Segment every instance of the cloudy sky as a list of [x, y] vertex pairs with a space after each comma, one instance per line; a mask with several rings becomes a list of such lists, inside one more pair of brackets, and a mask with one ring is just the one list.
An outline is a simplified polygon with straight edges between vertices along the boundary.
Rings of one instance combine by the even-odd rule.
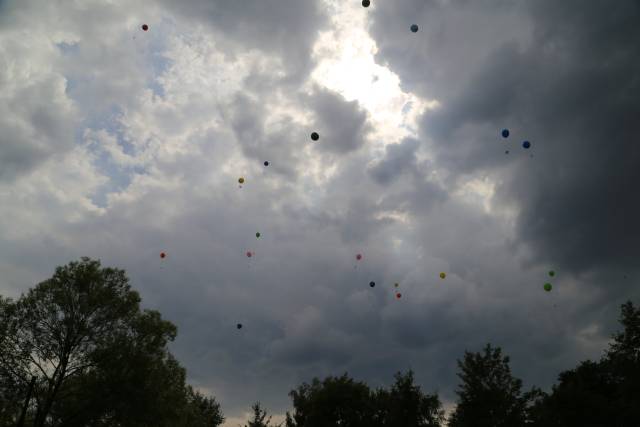
[[[190, 383], [220, 400], [229, 425], [237, 426], [257, 399], [276, 415], [290, 408], [288, 391], [303, 381], [345, 372], [376, 387], [390, 384], [394, 372], [412, 368], [425, 391], [437, 391], [448, 406], [455, 400], [456, 359], [490, 341], [511, 356], [513, 371], [529, 385], [550, 387], [559, 371], [600, 355], [616, 326], [620, 303], [638, 297], [640, 217], [640, 149], [636, 144], [640, 129], [640, 4], [634, 0], [481, 0], [374, 0], [368, 9], [357, 0], [92, 0], [74, 1], [0, 0], [0, 293], [13, 298], [53, 274], [55, 267], [87, 255], [126, 270], [147, 308], [157, 309], [179, 329], [171, 349], [187, 369]], [[550, 279], [554, 291], [544, 293], [543, 284]], [[396, 281], [403, 298], [394, 298]]]

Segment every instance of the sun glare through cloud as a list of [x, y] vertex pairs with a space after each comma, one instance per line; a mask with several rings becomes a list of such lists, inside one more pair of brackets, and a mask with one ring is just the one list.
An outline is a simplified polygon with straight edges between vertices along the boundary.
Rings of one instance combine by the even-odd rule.
[[[253, 425], [268, 427], [290, 418], [288, 427], [315, 425], [415, 425], [477, 427], [475, 420], [487, 417], [490, 426], [638, 425], [633, 354], [637, 354], [640, 205], [635, 185], [640, 179], [638, 136], [640, 8], [636, 0], [436, 1], [414, 0], [99, 0], [67, 2], [0, 0], [0, 426], [121, 425], [188, 427]], [[501, 401], [480, 404], [459, 390], [500, 379]], [[515, 422], [498, 409], [519, 407], [524, 401], [536, 411], [517, 411]], [[526, 394], [535, 385], [546, 394]], [[406, 403], [423, 401], [420, 411]], [[64, 340], [77, 334], [76, 346]]]

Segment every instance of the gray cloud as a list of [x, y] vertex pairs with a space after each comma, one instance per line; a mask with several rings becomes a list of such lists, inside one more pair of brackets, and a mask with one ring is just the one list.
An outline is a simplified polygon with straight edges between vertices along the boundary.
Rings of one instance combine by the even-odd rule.
[[[447, 401], [454, 398], [456, 358], [491, 341], [513, 356], [514, 370], [530, 384], [549, 386], [558, 372], [586, 357], [597, 357], [614, 325], [619, 302], [639, 294], [634, 289], [638, 204], [632, 185], [638, 178], [638, 150], [633, 143], [638, 107], [637, 3], [622, 1], [614, 5], [510, 1], [378, 1], [368, 11], [379, 50], [377, 60], [399, 75], [403, 88], [442, 105], [420, 118], [420, 134], [379, 150], [370, 139], [374, 124], [360, 105], [320, 86], [307, 93], [312, 47], [320, 30], [330, 24], [315, 2], [209, 2], [193, 1], [136, 9], [132, 21], [149, 18], [153, 53], [172, 55], [166, 70], [146, 69], [155, 54], [135, 55], [146, 46], [139, 38], [108, 36], [128, 14], [117, 7], [70, 11], [70, 21], [95, 22], [107, 10], [102, 28], [75, 28], [65, 40], [79, 39], [77, 51], [65, 54], [54, 48], [59, 73], [11, 99], [11, 115], [0, 115], [0, 150], [4, 170], [32, 170], [34, 176], [0, 187], [0, 257], [3, 274], [2, 293], [14, 295], [52, 274], [54, 267], [84, 255], [102, 259], [103, 264], [125, 268], [146, 304], [179, 326], [172, 349], [187, 368], [190, 382], [214, 392], [227, 415], [239, 415], [258, 399], [278, 413], [290, 407], [287, 391], [304, 380], [345, 371], [374, 385], [390, 384], [394, 371], [413, 368], [425, 390], [439, 390]], [[144, 166], [119, 193], [105, 194], [105, 209], [85, 205], [101, 178], [91, 156], [65, 157], [74, 145], [74, 131], [85, 127], [108, 133], [118, 144], [131, 145], [131, 164]], [[156, 34], [156, 28], [174, 29], [165, 20], [174, 20], [177, 30], [202, 25], [203, 56], [212, 56], [213, 45], [227, 55], [216, 65], [196, 62], [197, 49], [180, 56], [191, 39]], [[472, 179], [496, 183], [490, 210], [463, 194]], [[240, 76], [238, 86], [209, 84], [224, 67]], [[540, 292], [549, 268], [559, 271], [552, 294]], [[57, 154], [59, 167], [42, 168], [37, 163]], [[0, 60], [10, 64], [19, 52], [3, 50]], [[519, 146], [523, 138], [532, 141], [531, 158]], [[0, 67], [0, 86], [11, 84], [5, 67]], [[102, 70], [101, 79], [83, 81], [83, 74]], [[162, 87], [162, 97], [147, 91], [153, 81]], [[51, 46], [29, 41], [26, 52]], [[504, 126], [513, 133], [507, 141], [498, 136]], [[241, 173], [248, 179], [241, 190], [235, 182]], [[401, 300], [394, 298], [394, 282], [400, 282]], [[120, 67], [135, 75], [119, 81]], [[71, 98], [79, 106], [74, 115], [67, 109]], [[114, 103], [122, 107], [116, 116], [107, 115]], [[321, 135], [317, 144], [308, 139], [314, 129]], [[86, 173], [67, 176], [73, 165]], [[417, 34], [407, 30], [413, 22], [421, 26]], [[255, 48], [257, 60], [241, 56]], [[161, 263], [159, 251], [169, 254]]]
[[357, 101], [346, 102], [339, 94], [316, 87], [314, 93], [308, 97], [303, 97], [309, 107], [315, 114], [316, 120], [315, 126], [320, 136], [319, 142], [315, 145], [319, 151], [334, 154], [346, 154], [359, 148], [364, 144], [365, 137], [372, 127], [367, 123], [367, 114], [359, 106]]
[[239, 3], [235, 2], [199, 0], [191, 0], [178, 4], [169, 0], [162, 2], [171, 11], [188, 19], [208, 26], [216, 32], [220, 44], [225, 46], [225, 51], [234, 56], [238, 50], [256, 48], [281, 58], [284, 65], [290, 73], [282, 79], [282, 83], [298, 84], [305, 79], [313, 64], [310, 53], [312, 44], [315, 40], [319, 31], [327, 22], [327, 17], [323, 15], [317, 1], [301, 2], [294, 0], [250, 0]]
[[376, 182], [382, 185], [387, 184], [394, 180], [402, 173], [410, 171], [415, 171], [416, 167], [416, 161], [415, 152], [419, 145], [419, 141], [409, 138], [404, 141], [400, 144], [388, 145], [386, 148], [386, 157], [369, 169], [371, 175]]

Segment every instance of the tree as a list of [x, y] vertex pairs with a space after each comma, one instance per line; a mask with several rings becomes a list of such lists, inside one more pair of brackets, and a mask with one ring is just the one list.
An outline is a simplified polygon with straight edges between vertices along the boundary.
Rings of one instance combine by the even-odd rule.
[[333, 426], [370, 427], [374, 426], [373, 415], [375, 411], [374, 404], [369, 387], [364, 382], [356, 382], [345, 374], [340, 377], [328, 377], [321, 382], [318, 378], [314, 378], [311, 384], [304, 383], [295, 390], [290, 392], [293, 401], [294, 415], [287, 414], [286, 427], [320, 427]]
[[273, 426], [271, 424], [271, 415], [267, 420], [267, 411], [262, 409], [260, 404], [261, 403], [257, 402], [251, 407], [254, 412], [253, 419], [244, 427], [278, 427], [282, 425]]
[[614, 340], [607, 352], [608, 359], [615, 359], [619, 361], [623, 360], [635, 363], [640, 363], [640, 308], [636, 309], [631, 301], [627, 301], [626, 303], [621, 305], [621, 312], [619, 321], [624, 328], [622, 332], [617, 333], [612, 336]]
[[8, 352], [10, 348], [8, 340], [4, 338], [9, 332], [9, 326], [7, 319], [10, 317], [13, 306], [12, 300], [3, 298], [0, 295], [0, 426], [15, 426], [20, 415], [20, 410], [27, 393], [27, 377], [23, 376], [21, 372], [15, 370], [13, 365], [1, 362], [3, 360], [8, 358]]
[[630, 301], [621, 306], [620, 322], [624, 330], [613, 335], [613, 341], [599, 362], [583, 361], [577, 368], [559, 373], [558, 384], [554, 385], [551, 394], [542, 399], [535, 407], [533, 419], [535, 426], [559, 426], [566, 427], [614, 425], [623, 427], [640, 425], [640, 347], [640, 309], [635, 308]]
[[467, 426], [480, 427], [516, 427], [525, 425], [528, 394], [523, 395], [521, 391], [522, 381], [512, 376], [509, 365], [509, 357], [503, 356], [500, 348], [493, 348], [488, 343], [484, 350], [484, 354], [465, 352], [463, 361], [458, 361], [458, 365], [461, 371], [458, 375], [462, 381], [457, 392], [459, 399], [457, 406], [450, 419], [449, 425], [453, 427], [463, 427]]
[[[140, 297], [130, 286], [123, 270], [100, 267], [100, 261], [83, 258], [80, 262], [72, 262], [66, 266], [57, 268], [53, 277], [39, 284], [15, 302], [4, 300], [0, 306], [0, 375], [22, 392], [31, 376], [36, 376], [33, 403], [29, 412], [29, 424], [35, 427], [52, 426], [182, 426], [190, 418], [212, 417], [205, 422], [187, 424], [213, 426], [221, 424], [223, 419], [216, 402], [191, 391], [185, 384], [186, 373], [167, 349], [167, 343], [176, 337], [176, 326], [162, 319], [157, 311], [140, 309]], [[15, 403], [11, 403], [11, 414], [16, 412]]]
[[438, 427], [444, 420], [444, 411], [437, 395], [425, 395], [418, 386], [414, 384], [413, 371], [403, 374], [399, 372], [395, 376], [395, 382], [389, 391], [381, 389], [376, 392], [375, 398], [377, 411], [377, 421], [384, 427], [406, 426], [419, 427]]
[[551, 395], [546, 397], [539, 405], [535, 412], [533, 421], [535, 426], [547, 426], [580, 427], [616, 425], [613, 421], [616, 417], [611, 405], [615, 394], [615, 386], [611, 381], [606, 369], [603, 365], [597, 362], [584, 361], [576, 369], [563, 372], [559, 375], [559, 384], [554, 385]]
[[191, 386], [187, 386], [187, 404], [186, 409], [187, 413], [182, 426], [185, 427], [212, 427], [221, 425], [225, 419], [223, 416], [219, 405], [214, 398], [205, 396], [199, 392], [193, 390]]

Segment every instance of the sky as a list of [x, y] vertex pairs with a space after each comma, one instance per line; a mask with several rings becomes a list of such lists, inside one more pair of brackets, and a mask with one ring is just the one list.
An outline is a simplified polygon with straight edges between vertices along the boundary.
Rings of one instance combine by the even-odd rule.
[[467, 351], [479, 351], [487, 342], [502, 347], [525, 386], [551, 387], [560, 371], [573, 368], [580, 360], [600, 357], [617, 325], [620, 304], [629, 299], [639, 303], [640, 171], [640, 51], [640, 4], [634, 0], [478, 0], [373, 0], [367, 9], [357, 0], [92, 0], [74, 1], [0, 0], [0, 294], [14, 298], [52, 275], [56, 267], [86, 256], [125, 270], [147, 309], [157, 309], [179, 329], [171, 350], [187, 370], [189, 383], [219, 400], [230, 427], [247, 420], [251, 404], [258, 400], [278, 418], [292, 407], [288, 392], [301, 383], [346, 372], [374, 387], [390, 385], [394, 372], [412, 369], [424, 392], [438, 392], [447, 409], [455, 402], [457, 361]]

